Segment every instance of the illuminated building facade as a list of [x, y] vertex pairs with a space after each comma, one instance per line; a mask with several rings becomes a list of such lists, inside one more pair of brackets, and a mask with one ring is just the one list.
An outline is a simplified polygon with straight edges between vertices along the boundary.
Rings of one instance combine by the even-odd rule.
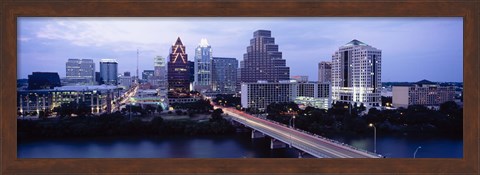
[[95, 82], [95, 64], [92, 59], [69, 59], [66, 63], [66, 79], [68, 83], [75, 84], [94, 84]]
[[167, 65], [166, 60], [164, 57], [160, 56], [156, 56], [154, 59], [154, 77], [155, 81], [154, 81], [153, 85], [157, 86], [163, 93], [166, 93], [167, 89]]
[[275, 44], [275, 38], [271, 37], [271, 31], [267, 30], [258, 30], [254, 32], [254, 38], [250, 39], [250, 44], [247, 48], [247, 53], [244, 54], [244, 60], [240, 64], [240, 83], [250, 83], [259, 81], [278, 82], [284, 80], [289, 80], [290, 76], [289, 67], [286, 66], [286, 60], [282, 58], [282, 52], [278, 51], [279, 46]]
[[112, 112], [113, 103], [119, 96], [119, 91], [120, 89], [115, 86], [110, 86], [102, 85], [100, 86], [67, 86], [57, 87], [53, 89], [31, 90], [17, 91], [17, 107], [20, 115], [38, 115], [42, 111], [48, 111], [52, 112], [54, 108], [73, 101], [78, 103], [83, 102], [89, 105], [91, 108], [92, 113]]
[[330, 88], [330, 84], [326, 83], [308, 82], [303, 83], [299, 83], [295, 81], [283, 81], [276, 83], [267, 82], [263, 81], [264, 82], [260, 81], [256, 83], [242, 83], [241, 90], [241, 103], [243, 108], [250, 108], [257, 109], [261, 111], [265, 110], [269, 104], [277, 102], [293, 102], [307, 106], [310, 106], [323, 109], [327, 109], [331, 107]]
[[172, 91], [179, 92], [186, 92], [190, 91], [189, 72], [189, 67], [188, 58], [186, 52], [185, 47], [179, 37], [178, 37], [175, 43], [172, 45], [170, 54], [169, 55], [169, 60], [167, 68], [168, 70], [168, 90], [174, 92]]
[[194, 66], [194, 78], [193, 89], [197, 91], [207, 91], [211, 90], [212, 82], [212, 49], [207, 40], [202, 38], [198, 46], [195, 51]]
[[332, 99], [335, 103], [336, 101], [347, 102], [353, 104], [361, 105], [362, 103], [367, 107], [381, 106], [381, 50], [375, 48], [357, 40], [353, 40], [342, 47], [332, 55], [331, 77], [332, 85]]

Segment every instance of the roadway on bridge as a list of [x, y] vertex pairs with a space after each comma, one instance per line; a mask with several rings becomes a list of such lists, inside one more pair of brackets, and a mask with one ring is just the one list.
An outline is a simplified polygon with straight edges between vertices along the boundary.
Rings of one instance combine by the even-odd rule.
[[266, 120], [258, 118], [233, 108], [222, 107], [215, 105], [215, 108], [220, 108], [233, 119], [257, 131], [259, 131], [275, 139], [277, 139], [289, 145], [319, 158], [381, 158], [381, 156], [373, 153], [351, 147], [325, 138], [321, 138], [289, 127]]

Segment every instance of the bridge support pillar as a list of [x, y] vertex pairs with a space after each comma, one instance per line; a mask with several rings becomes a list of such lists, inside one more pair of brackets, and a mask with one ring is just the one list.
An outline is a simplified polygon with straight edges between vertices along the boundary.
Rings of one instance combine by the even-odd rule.
[[261, 138], [265, 137], [265, 134], [261, 132], [254, 130], [252, 130], [251, 135], [252, 140], [254, 138]]
[[271, 141], [271, 146], [270, 144], [271, 149], [282, 148], [286, 148], [287, 146], [288, 145], [282, 142], [283, 141], [277, 140], [272, 138]]
[[299, 150], [298, 153], [298, 158], [303, 158], [304, 152]]

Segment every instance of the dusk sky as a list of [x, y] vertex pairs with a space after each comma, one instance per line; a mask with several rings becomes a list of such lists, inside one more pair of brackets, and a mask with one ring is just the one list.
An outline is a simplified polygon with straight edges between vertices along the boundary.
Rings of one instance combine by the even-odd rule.
[[69, 58], [94, 59], [96, 71], [99, 71], [99, 60], [105, 58], [117, 59], [119, 74], [129, 70], [135, 76], [136, 68], [137, 49], [140, 49], [139, 62], [139, 73], [146, 69], [153, 70], [153, 58], [158, 55], [167, 58], [172, 44], [180, 37], [186, 47], [189, 61], [193, 61], [195, 49], [202, 38], [206, 38], [213, 49], [213, 57], [233, 57], [241, 61], [254, 31], [261, 29], [270, 30], [290, 69], [290, 75], [308, 75], [310, 81], [316, 81], [319, 61], [331, 61], [332, 55], [341, 46], [355, 39], [382, 50], [382, 82], [401, 81], [415, 82], [424, 79], [434, 81], [463, 82], [463, 21], [461, 17], [449, 18], [364, 18], [354, 17], [342, 18], [312, 17], [290, 18], [247, 18], [243, 17], [173, 18], [160, 17], [138, 18], [60, 18], [20, 17], [18, 21], [18, 69], [17, 78], [25, 78], [33, 72], [58, 72], [61, 77], [65, 77], [65, 63]]

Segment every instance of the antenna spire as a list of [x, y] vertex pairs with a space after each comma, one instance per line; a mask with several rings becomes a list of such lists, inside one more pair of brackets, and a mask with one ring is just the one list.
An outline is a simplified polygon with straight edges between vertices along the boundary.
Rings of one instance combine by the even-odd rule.
[[137, 66], [136, 73], [137, 79], [136, 77], [137, 80], [137, 84], [139, 81], [139, 72], [138, 68], [139, 58], [139, 50], [137, 47]]

